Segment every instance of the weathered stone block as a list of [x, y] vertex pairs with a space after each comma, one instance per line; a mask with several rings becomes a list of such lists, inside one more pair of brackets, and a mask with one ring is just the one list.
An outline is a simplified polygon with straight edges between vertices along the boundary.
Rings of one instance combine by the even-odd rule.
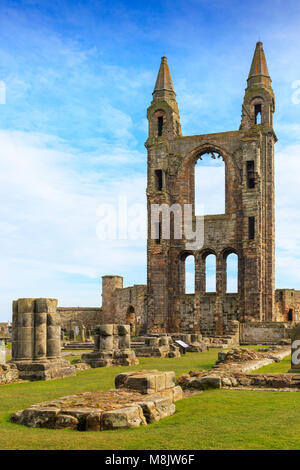
[[103, 325], [99, 325], [99, 332], [100, 336], [112, 336], [114, 331], [114, 325], [112, 324], [107, 324]]
[[166, 389], [175, 387], [175, 372], [171, 371], [166, 371], [165, 374], [165, 380], [166, 380], [165, 385]]
[[112, 351], [114, 348], [113, 336], [103, 335], [101, 336], [100, 337], [100, 350], [105, 350]]
[[156, 391], [159, 392], [166, 389], [166, 373], [160, 373], [162, 374], [158, 374], [154, 377], [156, 377]]
[[78, 419], [74, 416], [65, 414], [61, 414], [57, 416], [55, 424], [55, 429], [71, 429], [75, 430], [78, 429], [79, 423]]
[[130, 325], [117, 325], [117, 334], [120, 336], [129, 335], [130, 337]]
[[95, 412], [97, 411], [90, 413], [86, 418], [86, 431], [100, 431], [101, 429], [101, 418], [102, 412]]
[[148, 424], [159, 421], [161, 418], [160, 414], [156, 407], [155, 403], [152, 401], [148, 400], [144, 402], [139, 402], [138, 405], [140, 405], [143, 411], [144, 416]]
[[141, 406], [137, 405], [133, 405], [133, 406], [126, 408], [104, 412], [101, 417], [101, 430], [125, 429], [147, 424]]
[[175, 402], [180, 400], [183, 399], [183, 392], [181, 386], [177, 386], [171, 389], [172, 391], [173, 397], [172, 401]]
[[203, 377], [194, 379], [191, 383], [192, 388], [197, 388], [202, 390], [220, 388], [222, 387], [222, 382], [220, 377], [214, 376], [207, 376]]
[[130, 334], [128, 334], [120, 336], [119, 341], [119, 345], [120, 349], [126, 349], [130, 348], [130, 342], [131, 344], [130, 338]]
[[156, 376], [151, 374], [147, 374], [149, 375], [142, 375], [144, 376], [136, 375], [132, 375], [127, 378], [126, 383], [126, 388], [133, 389], [139, 391], [140, 393], [147, 394], [154, 393], [157, 391], [156, 388]]
[[153, 401], [157, 411], [159, 413], [160, 419], [162, 419], [171, 415], [175, 413], [176, 409], [175, 405], [172, 402], [172, 400], [166, 397], [162, 397], [158, 398], [154, 398]]
[[31, 427], [42, 428], [54, 428], [59, 411], [59, 409], [51, 408], [36, 408], [32, 407], [25, 410], [18, 416], [14, 415], [15, 417], [15, 422]]

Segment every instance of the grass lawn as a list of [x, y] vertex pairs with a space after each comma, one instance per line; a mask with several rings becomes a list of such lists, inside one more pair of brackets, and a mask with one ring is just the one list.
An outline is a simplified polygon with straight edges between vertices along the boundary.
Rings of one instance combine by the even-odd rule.
[[284, 358], [281, 362], [277, 363], [272, 363], [268, 365], [264, 366], [259, 369], [253, 371], [253, 373], [287, 373], [291, 367], [291, 355], [289, 355]]
[[233, 391], [229, 390], [211, 390], [176, 403], [177, 413], [157, 423], [135, 429], [99, 432], [82, 432], [67, 430], [34, 429], [10, 423], [9, 418], [14, 411], [25, 408], [32, 404], [62, 396], [92, 390], [113, 388], [115, 375], [121, 371], [137, 369], [146, 369], [175, 370], [177, 375], [190, 370], [208, 369], [214, 364], [217, 357], [217, 349], [202, 353], [191, 353], [175, 359], [140, 358], [140, 365], [131, 368], [119, 367], [92, 369], [78, 372], [78, 376], [45, 382], [11, 384], [0, 386], [0, 449], [106, 449], [121, 450], [144, 449], [161, 450], [182, 449], [300, 449], [300, 395], [296, 392]]

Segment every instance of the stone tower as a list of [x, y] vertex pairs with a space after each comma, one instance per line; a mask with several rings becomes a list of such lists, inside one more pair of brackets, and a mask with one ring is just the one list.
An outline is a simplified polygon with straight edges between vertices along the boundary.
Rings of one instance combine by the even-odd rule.
[[[247, 82], [242, 110], [242, 119], [240, 129], [234, 131], [182, 137], [179, 113], [176, 97], [166, 57], [162, 58], [151, 105], [148, 109], [149, 135], [145, 145], [148, 152], [148, 172], [147, 195], [148, 217], [147, 272], [147, 291], [148, 332], [198, 332], [222, 335], [226, 329], [226, 320], [253, 320], [257, 321], [272, 320], [274, 313], [274, 144], [277, 139], [273, 129], [274, 95], [262, 44], [258, 41]], [[190, 247], [183, 225], [186, 203], [192, 207], [192, 222], [194, 228], [200, 220], [195, 214], [195, 197], [194, 170], [196, 162], [204, 154], [222, 158], [225, 164], [225, 214], [207, 215], [202, 222], [204, 228], [203, 243], [194, 249]], [[162, 216], [151, 225], [151, 213], [154, 204], [179, 205], [182, 211], [180, 225], [181, 239], [174, 224], [176, 212], [170, 212], [170, 237], [167, 236]], [[226, 293], [227, 267], [227, 256], [234, 252], [238, 257], [238, 293], [234, 296]], [[206, 257], [210, 254], [216, 255], [216, 291], [214, 295], [205, 291], [205, 269]], [[185, 258], [193, 254], [195, 261], [195, 295], [185, 294]]]

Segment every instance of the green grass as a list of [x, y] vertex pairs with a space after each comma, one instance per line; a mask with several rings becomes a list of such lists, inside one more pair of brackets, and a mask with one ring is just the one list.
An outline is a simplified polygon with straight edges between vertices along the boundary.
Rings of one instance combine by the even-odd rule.
[[214, 364], [217, 357], [217, 349], [199, 354], [193, 353], [174, 359], [140, 358], [140, 364], [134, 368], [124, 367], [100, 368], [77, 372], [78, 376], [46, 382], [22, 383], [0, 386], [0, 449], [105, 449], [120, 450], [147, 449], [152, 450], [193, 449], [300, 449], [300, 395], [296, 392], [281, 392], [213, 390], [188, 398], [176, 403], [177, 413], [157, 423], [135, 429], [99, 432], [82, 432], [67, 430], [34, 429], [10, 423], [9, 418], [14, 411], [26, 408], [32, 404], [70, 394], [114, 387], [114, 376], [121, 371], [137, 369], [146, 369], [175, 370], [177, 375], [190, 370], [208, 369]]
[[289, 355], [284, 358], [281, 362], [277, 363], [272, 363], [268, 365], [264, 366], [259, 369], [253, 371], [253, 373], [287, 373], [291, 367], [291, 355]]

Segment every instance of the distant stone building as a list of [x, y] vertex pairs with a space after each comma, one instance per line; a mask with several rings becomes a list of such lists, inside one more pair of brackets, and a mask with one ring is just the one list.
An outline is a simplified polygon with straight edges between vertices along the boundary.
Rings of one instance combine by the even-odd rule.
[[275, 313], [277, 321], [290, 322], [300, 322], [300, 291], [292, 289], [277, 289], [275, 292]]
[[111, 322], [130, 325], [132, 334], [137, 335], [145, 333], [147, 329], [147, 289], [146, 285], [136, 285], [129, 287], [123, 288], [123, 278], [120, 276], [102, 276], [102, 307], [103, 311], [102, 322], [103, 324]]

